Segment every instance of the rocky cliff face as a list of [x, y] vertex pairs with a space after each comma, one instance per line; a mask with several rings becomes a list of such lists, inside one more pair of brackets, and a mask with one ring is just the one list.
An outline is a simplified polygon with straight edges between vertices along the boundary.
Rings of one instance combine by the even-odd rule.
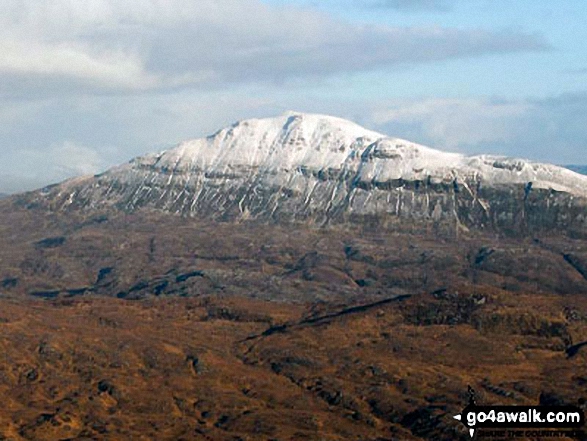
[[206, 217], [221, 220], [255, 219], [261, 221], [301, 221], [316, 224], [362, 221], [391, 226], [398, 222], [431, 223], [467, 228], [495, 228], [506, 231], [564, 229], [583, 234], [587, 231], [587, 178], [564, 168], [515, 159], [483, 155], [470, 157], [459, 154], [443, 152], [367, 130], [351, 122], [327, 116], [289, 113], [277, 118], [242, 121], [205, 138], [185, 142], [170, 150], [137, 158], [128, 163], [96, 176], [79, 178], [26, 195], [21, 200], [22, 204], [60, 209], [101, 209], [111, 207], [129, 212], [142, 208], [162, 210], [186, 216]]

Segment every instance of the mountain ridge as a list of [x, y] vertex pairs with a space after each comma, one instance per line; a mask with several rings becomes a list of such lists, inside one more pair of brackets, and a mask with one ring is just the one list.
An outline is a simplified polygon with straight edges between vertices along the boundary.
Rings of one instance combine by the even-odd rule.
[[577, 173], [587, 175], [587, 165], [568, 165], [565, 167]]
[[491, 155], [466, 156], [462, 154], [444, 152], [365, 129], [354, 123], [336, 117], [289, 112], [279, 117], [240, 121], [207, 137], [183, 142], [172, 149], [139, 157], [96, 176], [76, 178], [28, 195], [23, 203], [55, 209], [79, 209], [114, 208], [131, 211], [143, 208], [160, 210], [187, 216], [203, 216], [223, 220], [301, 221], [319, 224], [377, 219], [378, 223], [394, 223], [397, 219], [408, 218], [416, 221], [450, 223], [464, 228], [477, 227], [517, 228], [518, 224], [540, 228], [584, 228], [587, 196], [587, 177], [558, 166]]
[[[231, 169], [243, 166], [290, 170], [304, 166], [318, 169], [341, 168], [350, 160], [370, 158], [392, 160], [381, 170], [360, 170], [370, 177], [382, 181], [391, 179], [422, 180], [430, 178], [438, 182], [453, 180], [455, 171], [473, 174], [477, 172], [484, 172], [487, 180], [511, 183], [526, 183], [532, 181], [536, 187], [541, 185], [555, 190], [587, 194], [586, 179], [570, 173], [563, 167], [516, 158], [488, 154], [470, 156], [438, 150], [403, 139], [389, 136], [366, 129], [350, 121], [326, 115], [298, 113], [289, 111], [280, 117], [242, 120], [222, 129], [207, 137], [184, 141], [172, 149], [135, 158], [129, 162], [140, 166], [154, 158], [154, 164], [162, 169], [184, 171], [187, 167], [208, 170], [213, 166], [219, 174], [220, 168]], [[291, 149], [278, 149], [285, 146]]]

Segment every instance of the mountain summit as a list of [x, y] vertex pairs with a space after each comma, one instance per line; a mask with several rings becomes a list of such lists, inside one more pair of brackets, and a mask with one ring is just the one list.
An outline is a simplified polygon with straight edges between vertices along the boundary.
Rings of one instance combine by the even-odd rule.
[[183, 215], [209, 217], [222, 220], [241, 219], [307, 221], [318, 224], [369, 219], [388, 225], [406, 217], [415, 221], [454, 222], [461, 226], [498, 227], [561, 227], [584, 228], [587, 196], [587, 178], [562, 167], [491, 155], [470, 156], [444, 152], [368, 130], [352, 122], [329, 116], [290, 112], [275, 118], [243, 120], [204, 138], [184, 142], [173, 149], [140, 157], [97, 176], [77, 178], [29, 195], [29, 202], [57, 209], [87, 209], [112, 207], [128, 211], [144, 208], [158, 209]]

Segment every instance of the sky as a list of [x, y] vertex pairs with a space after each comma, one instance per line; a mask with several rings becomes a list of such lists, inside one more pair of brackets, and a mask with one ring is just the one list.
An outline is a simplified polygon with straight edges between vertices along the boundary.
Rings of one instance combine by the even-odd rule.
[[370, 129], [448, 151], [505, 155], [559, 164], [586, 164], [587, 157], [587, 1], [575, 0], [262, 0], [2, 0], [0, 7], [0, 193], [34, 189], [80, 174], [97, 173], [139, 155], [172, 147], [182, 140], [204, 136], [241, 119], [276, 116], [290, 110], [328, 114], [350, 119]]

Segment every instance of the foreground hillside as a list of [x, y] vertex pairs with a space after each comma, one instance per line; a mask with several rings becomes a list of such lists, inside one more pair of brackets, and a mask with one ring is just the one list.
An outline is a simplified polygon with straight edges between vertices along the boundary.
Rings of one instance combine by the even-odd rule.
[[461, 410], [467, 399], [467, 385], [474, 386], [482, 403], [516, 404], [557, 403], [584, 403], [587, 378], [587, 352], [570, 346], [587, 338], [587, 303], [584, 296], [564, 296], [479, 289], [476, 293], [446, 291], [354, 307], [343, 304], [308, 303], [296, 304], [203, 295], [190, 298], [161, 298], [137, 302], [91, 296], [45, 301], [0, 299], [0, 395], [4, 401], [0, 411], [0, 440], [108, 440], [131, 439], [183, 440], [464, 440], [469, 438], [451, 416]]
[[450, 416], [461, 410], [467, 399], [467, 385], [473, 385], [484, 403], [516, 404], [584, 402], [587, 366], [582, 344], [587, 338], [587, 245], [582, 237], [554, 233], [517, 238], [407, 223], [392, 232], [375, 223], [317, 228], [303, 224], [227, 223], [182, 218], [145, 210], [129, 214], [114, 210], [61, 213], [21, 207], [15, 198], [0, 202], [0, 397], [0, 439], [16, 440], [117, 439], [202, 440], [464, 440], [468, 437]]
[[376, 223], [317, 228], [302, 223], [285, 225], [250, 222], [232, 223], [190, 219], [147, 210], [127, 215], [116, 210], [97, 212], [63, 213], [21, 208], [10, 199], [0, 202], [0, 292], [11, 297], [26, 295], [47, 298], [96, 294], [131, 299], [165, 295], [195, 295], [208, 294], [237, 295], [283, 301], [299, 301], [376, 299], [393, 295], [414, 294], [448, 288], [490, 287], [516, 292], [534, 292], [568, 294], [587, 293], [587, 244], [582, 236], [551, 232], [517, 238], [482, 232], [464, 232], [436, 224], [401, 223], [394, 231], [380, 228]]

